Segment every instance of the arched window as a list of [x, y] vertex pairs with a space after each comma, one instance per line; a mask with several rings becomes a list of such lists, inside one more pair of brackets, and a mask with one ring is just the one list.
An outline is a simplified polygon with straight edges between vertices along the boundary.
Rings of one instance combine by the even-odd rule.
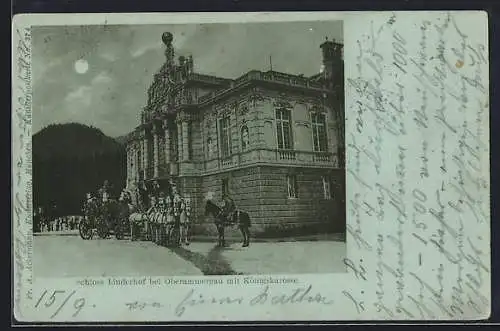
[[209, 137], [207, 140], [207, 155], [208, 159], [211, 159], [213, 156], [213, 152], [212, 139]]
[[249, 140], [249, 134], [248, 127], [245, 125], [244, 125], [241, 130], [241, 143], [242, 151], [244, 151], [248, 149], [250, 143]]

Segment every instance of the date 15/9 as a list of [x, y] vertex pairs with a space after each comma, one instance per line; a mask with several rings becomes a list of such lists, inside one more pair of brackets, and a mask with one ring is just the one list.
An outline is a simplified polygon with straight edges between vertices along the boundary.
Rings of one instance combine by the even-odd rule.
[[82, 297], [78, 298], [74, 298], [76, 290], [71, 291], [61, 290], [56, 290], [52, 291], [46, 290], [42, 292], [35, 305], [34, 308], [40, 310], [45, 310], [49, 309], [52, 313], [49, 319], [52, 319], [59, 315], [64, 308], [68, 309], [69, 307], [73, 318], [77, 316], [86, 305], [86, 300]]

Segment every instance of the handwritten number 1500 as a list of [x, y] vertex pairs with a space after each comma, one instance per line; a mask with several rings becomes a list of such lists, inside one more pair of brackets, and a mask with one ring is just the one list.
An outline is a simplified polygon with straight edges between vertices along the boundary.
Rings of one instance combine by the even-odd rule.
[[[48, 290], [45, 290], [41, 295], [35, 305], [35, 308], [40, 309], [42, 303], [45, 308], [49, 308], [53, 306], [57, 307], [53, 313], [50, 317], [51, 319], [57, 316], [72, 298], [76, 293], [76, 291], [73, 291], [68, 294], [68, 292], [63, 290], [54, 290], [50, 295]], [[78, 298], [73, 301], [72, 304], [74, 311], [72, 315], [74, 317], [76, 317], [84, 307], [86, 302], [84, 298]], [[53, 305], [57, 302], [56, 306]]]

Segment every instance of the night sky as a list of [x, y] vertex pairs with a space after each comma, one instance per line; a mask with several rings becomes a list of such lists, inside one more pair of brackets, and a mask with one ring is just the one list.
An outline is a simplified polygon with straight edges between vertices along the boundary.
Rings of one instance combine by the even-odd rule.
[[343, 41], [342, 23], [338, 21], [320, 22], [217, 24], [142, 25], [128, 26], [74, 26], [34, 27], [32, 31], [33, 39], [32, 59], [33, 81], [33, 134], [52, 123], [78, 122], [99, 128], [107, 135], [114, 137], [128, 133], [138, 124], [140, 110], [146, 103], [146, 92], [152, 80], [152, 76], [164, 61], [164, 47], [161, 41], [161, 34], [167, 30], [173, 33], [176, 58], [180, 55], [193, 55], [195, 72], [230, 78], [235, 78], [251, 70], [268, 70], [271, 55], [273, 70], [295, 74], [312, 75], [320, 71], [321, 53], [319, 46], [326, 38]]

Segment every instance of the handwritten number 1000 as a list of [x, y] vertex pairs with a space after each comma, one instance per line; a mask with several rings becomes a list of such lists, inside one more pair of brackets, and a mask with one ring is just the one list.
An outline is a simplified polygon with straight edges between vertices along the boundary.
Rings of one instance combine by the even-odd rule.
[[405, 74], [407, 73], [404, 67], [406, 67], [407, 63], [406, 58], [407, 52], [404, 46], [405, 44], [406, 46], [406, 41], [399, 33], [395, 32], [394, 31], [393, 36], [394, 40], [392, 44], [393, 46], [393, 64], [397, 67]]
[[[68, 294], [67, 291], [61, 290], [54, 290], [48, 297], [48, 290], [45, 290], [41, 295], [35, 305], [35, 308], [40, 309], [43, 301], [43, 305], [46, 309], [53, 307], [57, 301], [57, 308], [50, 317], [51, 319], [57, 316], [66, 305], [71, 298], [76, 294], [76, 291], [73, 291]], [[79, 298], [74, 300], [72, 305], [75, 310], [71, 316], [76, 317], [84, 307], [86, 302], [84, 298]]]

